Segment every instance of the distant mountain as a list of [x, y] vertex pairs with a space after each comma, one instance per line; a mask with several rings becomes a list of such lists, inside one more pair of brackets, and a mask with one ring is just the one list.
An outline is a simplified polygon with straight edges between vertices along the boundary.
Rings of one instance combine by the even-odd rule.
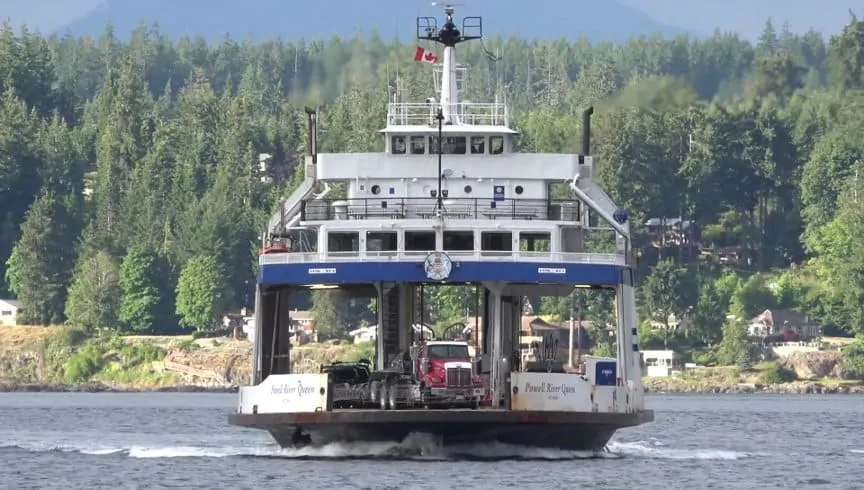
[[[319, 39], [334, 36], [351, 36], [357, 32], [369, 33], [375, 28], [384, 39], [396, 38], [409, 39], [414, 36], [416, 16], [434, 16], [441, 21], [442, 7], [433, 7], [426, 0], [321, 0], [304, 2], [279, 0], [152, 0], [145, 1], [106, 0], [103, 4], [64, 29], [75, 35], [99, 35], [111, 22], [118, 37], [127, 37], [142, 21], [150, 24], [157, 22], [162, 32], [173, 38], [201, 35], [210, 40], [217, 40], [229, 33], [234, 39], [249, 37], [256, 40], [281, 37], [287, 39]], [[536, 0], [530, 1], [472, 0], [465, 6], [457, 7], [457, 17], [476, 15], [483, 16], [485, 36], [515, 34], [521, 37], [540, 39], [561, 38], [575, 39], [584, 36], [593, 41], [623, 42], [637, 35], [659, 33], [670, 37], [687, 31], [655, 21], [641, 11], [612, 0]]]
[[860, 18], [864, 16], [864, 9], [860, 1], [840, 0], [820, 0], [816, 2], [809, 0], [731, 0], [694, 2], [693, 0], [617, 0], [621, 4], [642, 10], [653, 19], [680, 26], [691, 26], [694, 30], [711, 31], [718, 25], [724, 30], [737, 31], [741, 36], [753, 41], [757, 40], [769, 17], [778, 33], [784, 24], [788, 23], [791, 31], [795, 33], [803, 33], [811, 29], [828, 36], [839, 32], [850, 20], [849, 11], [854, 11]]

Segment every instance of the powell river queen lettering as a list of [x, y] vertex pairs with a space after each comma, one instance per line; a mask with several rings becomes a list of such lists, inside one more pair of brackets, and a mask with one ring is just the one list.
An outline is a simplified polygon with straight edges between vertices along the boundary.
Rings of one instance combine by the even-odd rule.
[[565, 384], [557, 385], [550, 383], [537, 383], [537, 384], [526, 382], [524, 390], [525, 393], [552, 394], [558, 394], [567, 395], [576, 393], [576, 387], [574, 386]]
[[302, 382], [298, 381], [296, 385], [290, 385], [286, 383], [274, 384], [271, 388], [271, 394], [276, 395], [285, 395], [301, 397], [308, 395], [314, 395], [316, 391], [316, 386], [304, 386]]

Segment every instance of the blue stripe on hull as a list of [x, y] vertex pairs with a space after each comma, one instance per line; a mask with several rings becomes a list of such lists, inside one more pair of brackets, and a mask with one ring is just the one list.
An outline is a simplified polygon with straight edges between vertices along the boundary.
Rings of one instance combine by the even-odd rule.
[[[415, 262], [359, 262], [341, 263], [336, 262], [291, 264], [273, 264], [260, 266], [259, 281], [260, 285], [323, 284], [389, 282], [431, 282], [426, 276], [422, 260]], [[524, 262], [454, 262], [448, 282], [503, 281], [513, 283], [570, 283], [586, 285], [613, 285], [618, 283], [622, 266], [598, 264], [575, 264]]]

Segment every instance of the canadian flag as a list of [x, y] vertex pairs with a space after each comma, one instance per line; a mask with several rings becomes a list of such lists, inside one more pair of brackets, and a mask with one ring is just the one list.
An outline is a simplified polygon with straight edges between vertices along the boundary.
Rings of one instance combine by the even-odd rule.
[[434, 53], [421, 47], [417, 47], [415, 54], [415, 61], [417, 62], [436, 63], [438, 60], [438, 56]]

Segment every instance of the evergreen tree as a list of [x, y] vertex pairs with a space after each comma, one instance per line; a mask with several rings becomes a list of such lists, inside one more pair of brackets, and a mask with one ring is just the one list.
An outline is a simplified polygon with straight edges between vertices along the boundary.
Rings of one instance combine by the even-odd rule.
[[75, 256], [74, 241], [78, 231], [75, 227], [75, 221], [62, 201], [54, 194], [43, 194], [33, 204], [26, 214], [21, 230], [21, 236], [7, 262], [6, 278], [12, 292], [18, 297], [22, 304], [22, 310], [19, 314], [19, 322], [36, 325], [60, 324], [65, 320], [64, 311]]

